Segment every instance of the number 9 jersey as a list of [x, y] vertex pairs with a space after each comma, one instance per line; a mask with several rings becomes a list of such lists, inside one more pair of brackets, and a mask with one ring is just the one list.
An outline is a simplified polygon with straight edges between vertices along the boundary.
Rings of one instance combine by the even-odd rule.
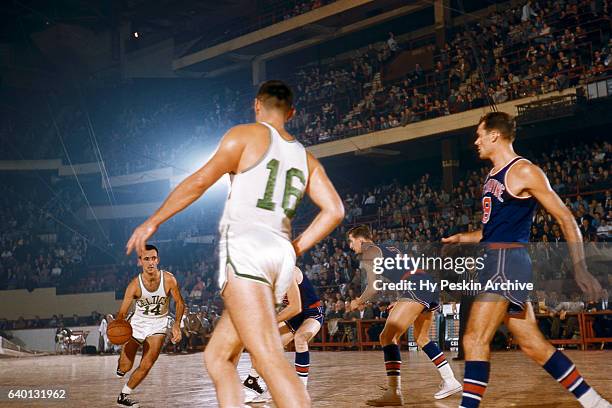
[[306, 150], [297, 140], [284, 140], [277, 130], [265, 122], [259, 122], [268, 128], [270, 140], [267, 150], [259, 161], [249, 168], [231, 177], [231, 188], [220, 223], [220, 236], [219, 246], [220, 264], [218, 282], [222, 292], [227, 281], [228, 270], [236, 277], [268, 285], [273, 289], [277, 303], [281, 302], [293, 278], [293, 268], [295, 264], [295, 253], [291, 244], [291, 221], [306, 189], [309, 174]]

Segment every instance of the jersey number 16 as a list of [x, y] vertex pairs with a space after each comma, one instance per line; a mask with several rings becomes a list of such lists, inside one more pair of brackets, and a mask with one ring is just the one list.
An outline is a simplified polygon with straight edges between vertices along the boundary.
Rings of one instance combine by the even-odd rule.
[[[298, 178], [305, 185], [305, 178], [304, 174], [300, 169], [292, 168], [286, 171], [284, 192], [282, 202], [282, 207], [286, 216], [291, 219], [295, 214], [295, 210], [302, 197], [302, 191], [292, 185], [293, 177]], [[274, 211], [276, 204], [272, 200], [276, 184], [279, 167], [280, 162], [276, 159], [271, 159], [266, 166], [270, 171], [263, 198], [258, 199], [256, 207], [271, 211]], [[290, 197], [296, 197], [292, 204]]]

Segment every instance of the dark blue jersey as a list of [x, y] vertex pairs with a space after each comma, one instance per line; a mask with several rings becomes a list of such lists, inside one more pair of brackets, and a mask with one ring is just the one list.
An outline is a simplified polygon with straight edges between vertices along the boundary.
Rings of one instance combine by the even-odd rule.
[[299, 285], [300, 296], [302, 305], [302, 309], [306, 309], [310, 307], [316, 307], [315, 304], [321, 301], [314, 287], [304, 272], [302, 281]]
[[[409, 279], [412, 274], [410, 269], [406, 269], [398, 266], [396, 262], [389, 262], [385, 265], [384, 260], [389, 258], [395, 260], [398, 255], [403, 260], [404, 255], [397, 247], [378, 244], [371, 242], [364, 242], [362, 245], [362, 252], [369, 248], [369, 246], [375, 246], [380, 250], [383, 260], [381, 266], [384, 270], [381, 275], [393, 282], [398, 282], [403, 279]], [[399, 264], [403, 267], [403, 262]]]
[[483, 218], [482, 216], [483, 234], [482, 242], [514, 242], [525, 243], [529, 241], [530, 231], [534, 212], [537, 202], [533, 197], [517, 197], [507, 190], [506, 176], [510, 169], [518, 162], [525, 159], [517, 156], [496, 173], [490, 173], [486, 178], [482, 194]]

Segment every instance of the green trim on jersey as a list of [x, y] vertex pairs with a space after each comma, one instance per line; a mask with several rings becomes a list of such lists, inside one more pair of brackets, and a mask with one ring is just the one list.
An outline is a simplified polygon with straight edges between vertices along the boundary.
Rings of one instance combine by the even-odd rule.
[[243, 274], [239, 273], [236, 267], [232, 261], [230, 256], [229, 249], [229, 239], [228, 235], [229, 231], [229, 225], [226, 230], [226, 267], [228, 263], [232, 268], [235, 276], [245, 279], [251, 280], [262, 283], [266, 284], [272, 288], [272, 284], [265, 279], [265, 278], [247, 274]]

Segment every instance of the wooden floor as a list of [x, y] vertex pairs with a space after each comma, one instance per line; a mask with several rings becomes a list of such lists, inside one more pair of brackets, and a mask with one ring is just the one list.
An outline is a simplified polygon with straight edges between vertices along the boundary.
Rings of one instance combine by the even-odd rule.
[[[21, 403], [0, 401], [2, 407], [31, 406], [104, 407], [115, 406], [114, 401], [125, 381], [115, 376], [117, 356], [49, 356], [17, 359], [0, 359], [0, 388], [6, 390], [6, 386], [56, 388], [67, 388], [68, 400], [63, 403]], [[314, 407], [365, 407], [364, 401], [379, 395], [378, 385], [386, 383], [381, 351], [355, 352], [311, 352], [311, 376], [309, 388]], [[519, 352], [494, 353], [490, 384], [481, 407], [531, 407], [550, 408], [579, 407], [572, 395], [555, 382], [539, 367]], [[161, 355], [148, 377], [132, 395], [140, 401], [142, 407], [217, 407], [214, 388], [203, 366], [203, 353], [186, 355]], [[439, 401], [432, 399], [439, 383], [439, 376], [423, 352], [403, 352], [402, 380], [406, 407], [457, 407], [460, 399], [458, 395]], [[586, 380], [608, 399], [612, 399], [612, 352], [608, 351], [566, 352], [574, 361]], [[249, 356], [244, 354], [238, 367], [243, 379], [249, 368]], [[454, 362], [452, 366], [458, 378], [462, 378], [463, 364]], [[253, 407], [265, 407], [265, 404], [254, 404]], [[286, 355], [292, 361], [292, 352]]]

